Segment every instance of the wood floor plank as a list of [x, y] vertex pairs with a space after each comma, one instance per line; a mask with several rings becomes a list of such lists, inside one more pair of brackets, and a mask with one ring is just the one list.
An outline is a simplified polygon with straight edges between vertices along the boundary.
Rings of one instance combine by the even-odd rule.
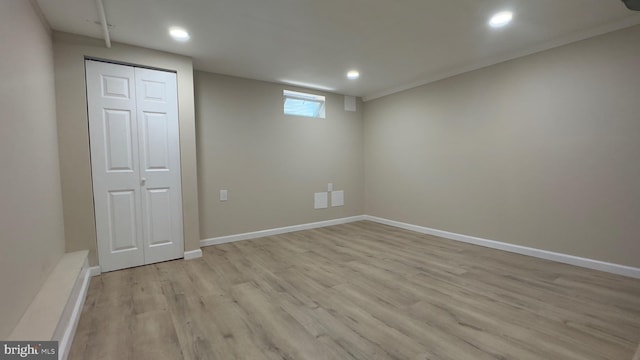
[[107, 273], [92, 279], [69, 358], [73, 360], [112, 359], [268, 359], [358, 359], [484, 360], [497, 359], [542, 360], [640, 360], [640, 280], [615, 275], [457, 242], [365, 221], [203, 248], [203, 258], [187, 261], [179, 260]]
[[268, 296], [253, 281], [233, 286], [234, 299], [252, 319], [256, 326], [261, 327], [269, 336], [271, 346], [279, 352], [284, 359], [299, 359], [306, 358], [322, 360], [331, 358], [325, 348], [318, 342], [314, 336], [307, 332], [303, 326], [280, 306], [275, 298]]
[[253, 320], [240, 306], [236, 301], [232, 300], [221, 299], [220, 297], [215, 296], [205, 298], [204, 301], [207, 305], [208, 310], [207, 317], [208, 321], [214, 323], [222, 335], [222, 339], [225, 343], [225, 347], [229, 349], [230, 353], [227, 358], [232, 359], [243, 359], [247, 360], [260, 359], [281, 360], [282, 356], [273, 344], [268, 335], [262, 327], [256, 326]]
[[468, 286], [461, 286], [431, 278], [417, 277], [417, 282], [423, 287], [430, 290], [423, 292], [423, 299], [420, 304], [438, 307], [447, 311], [456, 319], [467, 319], [460, 320], [461, 330], [465, 330], [463, 324], [473, 324], [469, 317], [486, 325], [474, 325], [475, 328], [480, 328], [500, 336], [506, 336], [514, 338], [517, 342], [524, 341], [544, 352], [546, 347], [553, 347], [555, 342], [559, 342], [570, 348], [577, 348], [598, 353], [616, 355], [612, 358], [619, 358], [622, 349], [620, 343], [607, 341], [590, 333], [585, 333], [569, 326], [561, 318], [551, 317], [539, 312], [531, 312], [528, 308], [506, 301], [501, 297], [479, 292]]

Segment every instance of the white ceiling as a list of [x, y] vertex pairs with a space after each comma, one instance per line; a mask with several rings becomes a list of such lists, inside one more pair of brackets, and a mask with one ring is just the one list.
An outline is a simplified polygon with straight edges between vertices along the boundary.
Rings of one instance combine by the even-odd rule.
[[[141, 46], [191, 56], [196, 69], [255, 79], [278, 82], [294, 82], [339, 93], [373, 98], [505, 60], [640, 23], [640, 12], [628, 11], [620, 0], [250, 0], [104, 0], [112, 41]], [[95, 0], [37, 0], [53, 29], [102, 39]], [[493, 29], [487, 26], [488, 19], [493, 13], [506, 9], [515, 12], [513, 23], [505, 28]], [[182, 26], [191, 33], [191, 41], [178, 44], [168, 36], [167, 28], [174, 25]], [[349, 69], [358, 69], [362, 75], [358, 81], [347, 80], [345, 74]]]

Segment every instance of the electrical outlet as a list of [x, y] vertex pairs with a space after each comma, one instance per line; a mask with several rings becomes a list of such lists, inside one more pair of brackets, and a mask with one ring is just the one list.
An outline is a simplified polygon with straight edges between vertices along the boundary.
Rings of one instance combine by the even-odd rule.
[[328, 190], [326, 191], [331, 192], [333, 191], [333, 183], [328, 183], [328, 187], [327, 188]]
[[220, 190], [220, 201], [227, 201], [228, 199], [228, 194], [227, 190]]

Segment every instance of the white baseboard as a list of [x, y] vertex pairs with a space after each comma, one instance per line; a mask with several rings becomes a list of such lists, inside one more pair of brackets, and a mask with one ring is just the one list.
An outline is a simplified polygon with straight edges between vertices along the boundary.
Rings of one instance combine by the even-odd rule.
[[371, 221], [404, 229], [454, 240], [515, 253], [544, 259], [577, 266], [606, 272], [634, 278], [640, 278], [640, 268], [633, 267], [611, 263], [560, 253], [507, 243], [454, 233], [396, 221], [373, 216], [365, 215], [365, 220]]
[[89, 270], [90, 276], [93, 277], [101, 275], [101, 270], [100, 266], [93, 266], [95, 267], [90, 267]]
[[186, 251], [184, 253], [184, 259], [186, 260], [190, 260], [202, 257], [203, 255], [201, 248], [196, 250]]
[[[271, 229], [233, 235], [204, 239], [200, 241], [202, 247], [275, 235], [291, 232], [311, 229], [342, 224], [359, 221], [367, 220], [408, 230], [495, 249], [539, 258], [625, 276], [640, 279], [640, 268], [612, 263], [539, 249], [492, 240], [410, 224], [368, 215], [355, 216], [331, 220]], [[188, 259], [186, 252], [184, 259]]]
[[94, 267], [88, 268], [88, 262], [85, 262], [85, 264], [67, 304], [67, 309], [65, 309], [65, 317], [61, 320], [61, 324], [66, 324], [62, 337], [59, 339], [58, 360], [66, 360], [75, 335], [76, 330], [84, 305], [90, 281], [95, 268], [99, 271], [99, 267]]
[[290, 226], [252, 232], [206, 239], [200, 241], [201, 247], [209, 246], [238, 241], [253, 239], [262, 237], [275, 235], [297, 231], [305, 230], [342, 224], [365, 220], [364, 214], [359, 216], [355, 216], [330, 220], [304, 224]]

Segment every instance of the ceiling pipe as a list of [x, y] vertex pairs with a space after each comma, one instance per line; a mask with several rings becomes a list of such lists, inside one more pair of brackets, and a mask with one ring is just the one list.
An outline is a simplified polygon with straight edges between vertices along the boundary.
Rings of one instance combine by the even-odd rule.
[[96, 4], [99, 12], [99, 18], [102, 28], [106, 47], [111, 49], [111, 41], [106, 17], [104, 7], [103, 0], [96, 0]]

